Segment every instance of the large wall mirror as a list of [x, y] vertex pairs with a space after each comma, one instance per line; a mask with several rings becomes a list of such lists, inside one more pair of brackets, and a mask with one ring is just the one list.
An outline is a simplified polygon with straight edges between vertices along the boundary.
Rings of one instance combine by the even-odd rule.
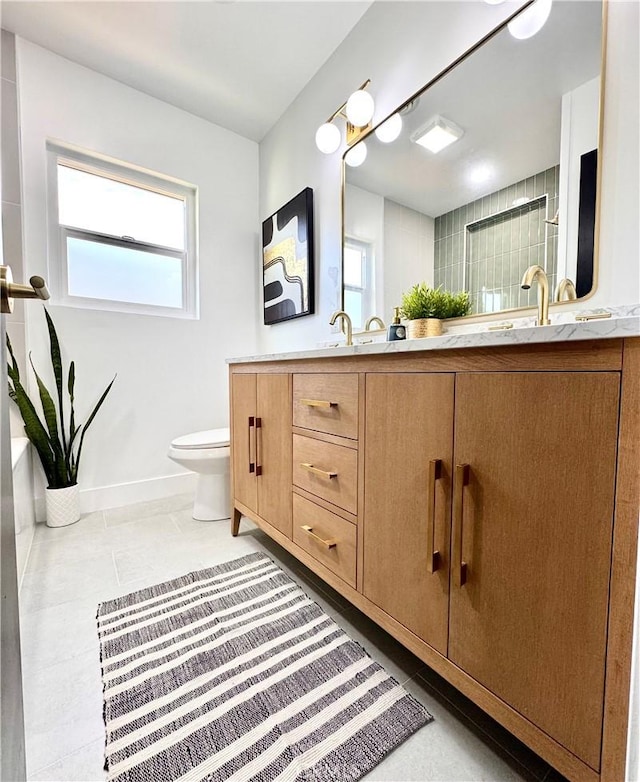
[[379, 140], [382, 125], [358, 142], [367, 148], [366, 158], [358, 168], [344, 164], [343, 219], [343, 304], [358, 329], [372, 313], [389, 319], [403, 292], [418, 282], [470, 293], [473, 315], [534, 306], [537, 290], [523, 291], [519, 284], [526, 267], [539, 263], [547, 272], [552, 297], [557, 284], [566, 277], [574, 283], [578, 298], [589, 294], [595, 283], [597, 152], [601, 120], [601, 93], [603, 6], [599, 1], [553, 2], [548, 20], [537, 34], [524, 40], [514, 37], [506, 24], [397, 111], [402, 123], [400, 134], [391, 143]]

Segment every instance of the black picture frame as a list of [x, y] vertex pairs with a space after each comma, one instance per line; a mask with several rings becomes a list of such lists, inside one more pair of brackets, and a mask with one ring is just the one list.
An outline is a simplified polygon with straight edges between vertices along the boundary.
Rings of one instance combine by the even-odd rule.
[[305, 188], [262, 223], [263, 304], [264, 324], [271, 325], [309, 315], [314, 313], [314, 244], [313, 221], [313, 192], [311, 188]]

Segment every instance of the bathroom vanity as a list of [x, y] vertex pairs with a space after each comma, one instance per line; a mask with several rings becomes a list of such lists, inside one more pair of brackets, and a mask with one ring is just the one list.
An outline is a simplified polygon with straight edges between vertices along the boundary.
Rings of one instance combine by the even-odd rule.
[[577, 324], [389, 343], [230, 360], [233, 535], [237, 535], [243, 514], [430, 666], [571, 780], [624, 780], [637, 543], [640, 448], [640, 342], [637, 317], [618, 322]]

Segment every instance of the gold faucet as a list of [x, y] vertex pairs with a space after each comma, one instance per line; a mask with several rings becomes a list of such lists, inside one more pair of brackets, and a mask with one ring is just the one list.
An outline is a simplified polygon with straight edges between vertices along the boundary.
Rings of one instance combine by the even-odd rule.
[[373, 315], [366, 320], [365, 327], [364, 331], [369, 331], [371, 325], [375, 320], [379, 326], [379, 328], [384, 330], [386, 327], [384, 321], [380, 317]]
[[[342, 320], [341, 326], [342, 330], [346, 335], [346, 346], [352, 346], [352, 323], [349, 315], [345, 311], [337, 310], [332, 315], [329, 322], [333, 327], [338, 319]], [[346, 333], [345, 330], [345, 325], [346, 327]]]
[[574, 283], [568, 278], [563, 278], [557, 285], [554, 294], [554, 302], [559, 302], [563, 300], [563, 298], [567, 300], [577, 300], [577, 294]]
[[522, 289], [529, 290], [534, 280], [538, 281], [538, 294], [537, 298], [538, 314], [536, 325], [539, 326], [549, 325], [550, 321], [548, 317], [549, 297], [549, 289], [547, 276], [543, 268], [538, 265], [531, 265], [525, 272], [522, 279], [521, 284]]

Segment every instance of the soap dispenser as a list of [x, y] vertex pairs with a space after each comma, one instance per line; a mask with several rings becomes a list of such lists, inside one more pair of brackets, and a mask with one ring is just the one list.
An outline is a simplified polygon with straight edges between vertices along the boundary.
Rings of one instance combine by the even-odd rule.
[[388, 341], [406, 340], [406, 327], [400, 323], [400, 307], [394, 307], [394, 316], [393, 321], [388, 328]]

